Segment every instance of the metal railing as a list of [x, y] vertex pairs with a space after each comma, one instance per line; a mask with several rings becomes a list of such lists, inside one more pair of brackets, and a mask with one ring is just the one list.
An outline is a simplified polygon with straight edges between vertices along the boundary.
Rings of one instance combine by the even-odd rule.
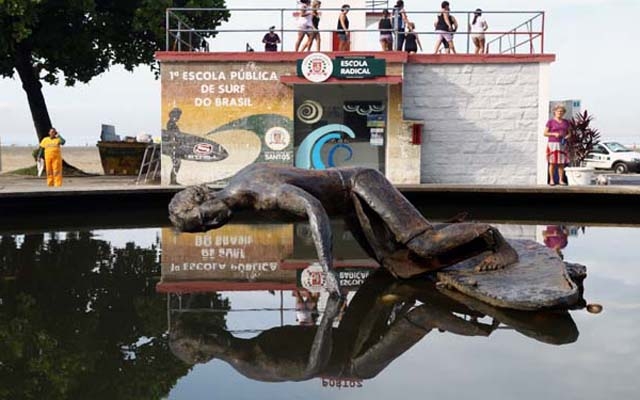
[[367, 0], [365, 4], [366, 4], [366, 8], [371, 11], [381, 11], [384, 9], [389, 9], [389, 1], [387, 0]]
[[[498, 49], [498, 54], [516, 54], [519, 48], [523, 46], [529, 45], [529, 54], [535, 54], [534, 42], [538, 38], [540, 43], [540, 54], [544, 54], [544, 36], [545, 12], [538, 12], [534, 16], [507, 32], [486, 43], [486, 52], [490, 52], [492, 44], [497, 43]], [[537, 31], [535, 27], [536, 23], [540, 23], [540, 27]], [[508, 47], [502, 45], [506, 40]], [[525, 40], [517, 40], [523, 36]]]
[[[188, 22], [188, 13], [214, 13], [229, 11], [232, 16], [251, 14], [259, 16], [261, 26], [275, 26], [280, 38], [280, 51], [285, 51], [288, 41], [293, 39], [299, 31], [292, 16], [297, 16], [299, 8], [249, 8], [235, 9], [213, 8], [168, 8], [166, 12], [166, 51], [213, 51], [209, 48], [218, 44], [241, 43], [243, 50], [253, 51], [245, 35], [254, 35], [251, 40], [255, 40], [255, 33], [266, 33], [265, 27], [257, 28], [255, 23], [248, 26], [233, 27], [239, 24], [229, 21], [231, 28], [218, 28], [214, 29], [191, 26]], [[486, 38], [485, 52], [493, 54], [514, 54], [519, 53], [544, 54], [544, 33], [545, 13], [541, 11], [483, 11], [483, 16], [488, 20], [489, 28], [484, 34]], [[474, 33], [470, 32], [470, 25], [475, 11], [452, 11], [452, 15], [457, 16], [459, 31], [453, 32], [455, 37], [463, 36], [466, 40], [466, 52], [470, 52]], [[440, 11], [406, 10], [407, 16], [419, 26], [431, 26]], [[366, 8], [351, 8], [350, 13], [362, 12], [367, 13], [379, 11], [388, 7], [389, 1], [369, 1]], [[375, 35], [379, 33], [376, 23], [364, 29], [350, 29], [351, 33]], [[416, 29], [415, 34], [433, 37], [439, 33], [432, 30], [423, 30]], [[323, 12], [338, 12], [339, 9], [322, 8]], [[209, 38], [209, 36], [225, 35], [223, 40]], [[335, 29], [320, 29], [316, 32], [335, 32]], [[351, 48], [351, 50], [372, 50], [364, 48]], [[214, 51], [238, 51], [238, 50], [219, 50]], [[379, 39], [372, 39], [377, 45]], [[425, 47], [423, 52], [430, 52]]]

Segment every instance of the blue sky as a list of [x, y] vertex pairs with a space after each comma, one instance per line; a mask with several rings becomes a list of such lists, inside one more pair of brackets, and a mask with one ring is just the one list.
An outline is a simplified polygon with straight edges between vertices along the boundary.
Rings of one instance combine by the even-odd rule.
[[[635, 119], [640, 111], [639, 103], [635, 98], [640, 91], [640, 79], [637, 73], [638, 54], [634, 49], [633, 30], [640, 14], [640, 0], [541, 0], [533, 1], [478, 0], [474, 1], [451, 1], [453, 11], [474, 9], [480, 7], [487, 11], [546, 10], [546, 29], [545, 52], [557, 54], [557, 61], [551, 65], [551, 99], [581, 99], [583, 106], [596, 116], [595, 126], [600, 129], [605, 139], [617, 139], [629, 144], [640, 143], [640, 129]], [[146, 67], [139, 68], [132, 74], [119, 67], [114, 68], [86, 84], [80, 84], [72, 88], [45, 85], [43, 89], [53, 123], [72, 146], [94, 145], [99, 138], [101, 122], [116, 125], [118, 134], [134, 136], [142, 131], [158, 136], [161, 128], [160, 103], [160, 83]], [[0, 141], [4, 144], [36, 145], [36, 139], [25, 95], [18, 79], [0, 79]], [[221, 28], [265, 28], [269, 25], [279, 25], [279, 13], [261, 13], [255, 14], [236, 12], [230, 23]], [[219, 51], [243, 50], [247, 41], [260, 50], [260, 32], [215, 38], [212, 44]], [[436, 10], [440, 1], [427, 2], [414, 0], [405, 0], [407, 10]], [[228, 8], [265, 7], [265, 2], [258, 0], [227, 0]], [[429, 31], [432, 17], [409, 16], [416, 21], [418, 31]], [[295, 7], [294, 0], [271, 0], [268, 7]], [[432, 51], [433, 38], [422, 34], [422, 41], [426, 52]], [[486, 15], [490, 27], [498, 28], [494, 17]], [[327, 21], [327, 26], [321, 21], [321, 29], [334, 29], [333, 21]], [[286, 25], [293, 23], [293, 18], [289, 12], [284, 15]], [[456, 40], [458, 48], [465, 48], [465, 40], [461, 37]], [[377, 41], [372, 38], [370, 49], [378, 49]], [[518, 18], [514, 18], [513, 26], [522, 21]], [[290, 39], [284, 48], [291, 48]]]

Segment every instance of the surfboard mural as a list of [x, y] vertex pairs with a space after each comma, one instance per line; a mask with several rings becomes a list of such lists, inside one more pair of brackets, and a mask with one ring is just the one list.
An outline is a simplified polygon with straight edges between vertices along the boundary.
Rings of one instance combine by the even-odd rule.
[[293, 165], [293, 88], [280, 82], [280, 75], [290, 75], [294, 66], [283, 63], [262, 64], [251, 61], [229, 61], [225, 62], [163, 62], [161, 70], [162, 88], [162, 98], [161, 109], [163, 133], [162, 182], [185, 185], [205, 183], [221, 186], [240, 169], [252, 163], [262, 161]]
[[276, 114], [258, 114], [240, 118], [215, 128], [203, 136], [192, 135], [181, 131], [178, 122], [183, 113], [178, 107], [169, 112], [169, 119], [163, 132], [163, 155], [172, 166], [168, 172], [170, 184], [184, 184], [207, 183], [222, 185], [240, 169], [254, 162], [271, 162], [293, 164], [292, 119]]

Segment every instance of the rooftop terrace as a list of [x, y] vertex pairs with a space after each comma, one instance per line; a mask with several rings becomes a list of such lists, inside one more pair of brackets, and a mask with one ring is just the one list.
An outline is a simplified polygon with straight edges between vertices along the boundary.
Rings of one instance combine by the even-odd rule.
[[[230, 9], [208, 8], [168, 8], [166, 12], [166, 51], [191, 52], [234, 52], [250, 50], [262, 51], [262, 38], [270, 26], [274, 26], [282, 41], [278, 51], [293, 52], [298, 30], [296, 23], [299, 13], [299, 8], [234, 8]], [[487, 21], [489, 27], [486, 33], [486, 50], [488, 54], [526, 54], [535, 55], [544, 54], [545, 11], [501, 10], [483, 10], [483, 16]], [[380, 51], [378, 23], [384, 9], [391, 11], [394, 3], [383, 0], [366, 0], [366, 7], [350, 9], [352, 40], [351, 51]], [[412, 9], [406, 9], [408, 19], [415, 23], [425, 53], [433, 53], [436, 36], [433, 23], [440, 11], [432, 9]], [[452, 10], [451, 14], [456, 17], [459, 27], [454, 39], [458, 53], [471, 53], [474, 49], [469, 28], [475, 10]], [[322, 34], [322, 51], [333, 51], [333, 36], [340, 8], [323, 8], [319, 11], [321, 19], [319, 30]], [[230, 12], [228, 21], [214, 27], [196, 21], [212, 21], [218, 13]]]

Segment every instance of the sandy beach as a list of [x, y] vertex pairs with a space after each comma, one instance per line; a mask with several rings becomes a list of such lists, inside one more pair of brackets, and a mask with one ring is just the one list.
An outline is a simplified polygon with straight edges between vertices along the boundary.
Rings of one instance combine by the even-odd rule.
[[[98, 146], [70, 147], [65, 146], [62, 148], [63, 158], [70, 164], [88, 173], [103, 174], [104, 172], [101, 165]], [[0, 149], [0, 173], [5, 173], [36, 165], [32, 155], [34, 147], [28, 146], [2, 146]]]

